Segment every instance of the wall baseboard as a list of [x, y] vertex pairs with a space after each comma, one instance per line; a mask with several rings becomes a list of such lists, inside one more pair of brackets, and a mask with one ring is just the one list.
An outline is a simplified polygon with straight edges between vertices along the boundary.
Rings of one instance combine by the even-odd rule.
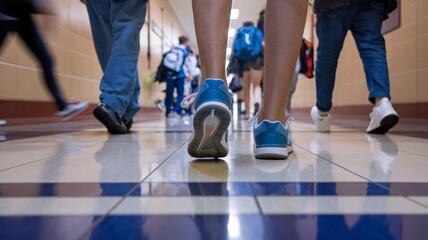
[[[0, 119], [38, 118], [49, 118], [53, 117], [54, 112], [57, 111], [55, 103], [51, 102], [31, 101], [3, 100], [0, 100]], [[422, 119], [428, 119], [428, 102], [422, 103], [394, 103], [394, 107], [399, 114], [401, 118]], [[332, 114], [342, 116], [349, 116], [365, 118], [369, 118], [369, 115], [372, 109], [372, 105], [357, 105], [355, 106], [334, 106], [332, 109]], [[87, 110], [85, 110], [80, 116], [92, 116], [92, 111], [96, 106], [96, 104], [90, 104]], [[311, 108], [294, 108], [292, 112], [301, 113], [309, 113]], [[142, 107], [140, 111], [143, 112], [159, 112], [155, 107]]]

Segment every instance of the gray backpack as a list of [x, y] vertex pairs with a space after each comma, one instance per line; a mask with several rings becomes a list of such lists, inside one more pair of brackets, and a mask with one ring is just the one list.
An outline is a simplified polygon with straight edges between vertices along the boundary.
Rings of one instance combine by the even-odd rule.
[[163, 55], [162, 65], [168, 70], [174, 74], [178, 74], [180, 71], [184, 63], [185, 59], [184, 60], [185, 56], [184, 50], [178, 47], [175, 47]]

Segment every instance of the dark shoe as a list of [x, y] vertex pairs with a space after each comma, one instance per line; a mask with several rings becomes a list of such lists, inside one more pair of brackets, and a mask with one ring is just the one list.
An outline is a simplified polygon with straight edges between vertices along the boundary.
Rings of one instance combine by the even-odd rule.
[[254, 115], [255, 117], [258, 112], [260, 107], [260, 104], [259, 103], [255, 103], [254, 106]]
[[93, 114], [108, 130], [111, 134], [123, 134], [128, 133], [127, 128], [124, 123], [120, 120], [119, 116], [109, 106], [103, 103], [99, 103], [97, 107], [93, 110]]
[[127, 132], [130, 133], [131, 131], [132, 126], [133, 124], [133, 120], [132, 119], [129, 121], [124, 121], [126, 120], [123, 121], [127, 129]]

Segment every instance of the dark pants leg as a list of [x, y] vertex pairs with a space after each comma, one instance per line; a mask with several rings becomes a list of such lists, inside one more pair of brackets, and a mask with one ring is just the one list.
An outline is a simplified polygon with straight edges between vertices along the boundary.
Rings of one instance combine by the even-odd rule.
[[44, 77], [44, 81], [46, 86], [55, 100], [59, 110], [63, 110], [67, 105], [64, 100], [61, 92], [53, 72], [53, 62], [51, 57], [38, 31], [36, 26], [31, 18], [29, 18], [20, 20], [17, 28], [17, 32], [24, 42], [32, 52], [39, 61], [43, 71]]
[[166, 116], [168, 116], [171, 111], [171, 108], [173, 104], [173, 100], [174, 96], [173, 96], [176, 85], [176, 80], [169, 77], [167, 77], [166, 86], [165, 105], [166, 112]]
[[186, 80], [186, 78], [179, 78], [177, 79], [176, 79], [177, 97], [176, 101], [176, 105], [174, 107], [174, 111], [181, 115], [182, 114], [182, 110], [181, 103], [184, 97], [184, 84]]

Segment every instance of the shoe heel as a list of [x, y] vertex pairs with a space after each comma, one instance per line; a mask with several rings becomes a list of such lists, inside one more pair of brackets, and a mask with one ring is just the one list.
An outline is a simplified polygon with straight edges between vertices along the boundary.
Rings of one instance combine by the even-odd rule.
[[373, 134], [384, 134], [386, 133], [399, 122], [399, 117], [395, 114], [391, 114], [385, 117], [384, 117], [380, 123], [380, 126], [368, 132], [368, 133]]
[[289, 150], [286, 148], [274, 147], [264, 147], [260, 148], [256, 148], [254, 151], [255, 153], [255, 158], [260, 159], [285, 159], [289, 156], [288, 155]]
[[230, 111], [226, 105], [216, 102], [208, 102], [199, 107], [195, 114], [193, 122], [194, 130], [194, 134], [188, 146], [188, 153], [193, 157], [225, 157], [228, 153], [228, 148], [225, 135], [230, 123], [231, 117]]

